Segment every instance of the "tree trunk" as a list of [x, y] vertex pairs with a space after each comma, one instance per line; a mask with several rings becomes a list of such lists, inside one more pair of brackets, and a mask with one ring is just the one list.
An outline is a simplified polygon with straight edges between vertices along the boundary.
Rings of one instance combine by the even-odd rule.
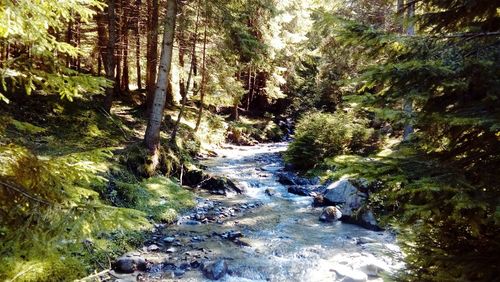
[[173, 91], [172, 79], [172, 75], [170, 74], [168, 79], [166, 87], [167, 87], [166, 99], [165, 108], [169, 109], [173, 109], [175, 105]]
[[203, 43], [202, 60], [202, 76], [200, 88], [200, 102], [197, 119], [194, 131], [196, 132], [199, 128], [200, 125], [203, 112], [205, 91], [206, 81], [206, 55], [207, 33], [207, 25], [205, 22], [204, 35]]
[[239, 101], [235, 100], [233, 106], [233, 112], [232, 117], [234, 121], [238, 121], [239, 119], [239, 113], [238, 109]]
[[[178, 39], [177, 37], [178, 45], [178, 51], [179, 73], [179, 92], [181, 96], [181, 101], [183, 100], [186, 95], [185, 92], [186, 87], [185, 84], [185, 76], [184, 72], [185, 66], [185, 58], [184, 60], [186, 49], [186, 45], [184, 36], [184, 32], [181, 30], [178, 34]], [[180, 26], [183, 26], [181, 21]]]
[[[73, 45], [73, 21], [69, 21], [67, 28], [66, 35], [66, 43]], [[71, 68], [71, 59], [72, 59], [70, 55], [66, 55], [66, 66], [67, 68]]]
[[403, 33], [404, 31], [404, 0], [397, 0], [397, 13], [396, 17], [397, 21], [397, 28], [398, 32]]
[[179, 125], [182, 118], [185, 107], [187, 100], [187, 96], [192, 75], [194, 68], [194, 66], [195, 60], [194, 60], [196, 49], [197, 38], [199, 22], [199, 8], [196, 19], [194, 35], [192, 48], [191, 53], [191, 61], [190, 68], [187, 81], [186, 84], [183, 97], [182, 98], [182, 103], [176, 122], [172, 131], [170, 141], [174, 144], [175, 144], [175, 140]]
[[[413, 100], [409, 97], [405, 97], [403, 104], [403, 112], [405, 117], [405, 121], [403, 133], [403, 140], [405, 141], [409, 140], [410, 137], [414, 130], [412, 122], [411, 117], [413, 113]], [[407, 17], [408, 19], [407, 35], [411, 36], [415, 35], [415, 31], [413, 21], [415, 10], [415, 2], [411, 1], [408, 5]]]
[[142, 89], [141, 73], [140, 56], [141, 52], [139, 51], [141, 50], [140, 45], [140, 25], [141, 15], [140, 10], [141, 4], [141, 0], [137, 0], [136, 3], [137, 14], [136, 23], [136, 31], [135, 29], [136, 40], [135, 45], [136, 43], [136, 64], [137, 78], [137, 82], [138, 90]]
[[[106, 78], [112, 81], [116, 80], [115, 79], [115, 68], [116, 64], [115, 57], [115, 47], [117, 39], [116, 16], [115, 11], [116, 5], [115, 0], [108, 0], [108, 33], [109, 33], [105, 57], [105, 66]], [[110, 112], [112, 105], [114, 93], [114, 87], [112, 86], [106, 89], [106, 96], [104, 104], [104, 109], [108, 112]]]
[[97, 74], [97, 76], [100, 76], [101, 74], [102, 68], [102, 64], [101, 53], [99, 52], [98, 56], [97, 60], [98, 58]]
[[147, 61], [146, 86], [147, 92], [146, 101], [147, 113], [149, 114], [152, 110], [156, 89], [155, 91], [157, 69], [158, 47], [158, 27], [159, 9], [158, 0], [148, 0], [147, 5], [148, 10], [147, 35]]
[[[76, 20], [76, 29], [77, 27], [76, 34], [76, 47], [79, 48], [81, 47], [81, 21], [78, 17]], [[81, 56], [78, 52], [76, 60], [76, 65], [77, 71], [81, 71]]]
[[160, 144], [160, 129], [163, 118], [164, 106], [166, 98], [166, 89], [167, 81], [171, 67], [175, 29], [176, 16], [177, 10], [177, 0], [167, 0], [167, 8], [162, 45], [162, 49], [160, 61], [160, 67], [152, 107], [148, 124], [145, 135], [144, 142], [149, 151], [152, 156], [152, 166], [155, 170], [158, 164], [158, 152]]
[[123, 56], [122, 61], [123, 67], [123, 71], [121, 83], [121, 91], [125, 93], [129, 93], [129, 63], [128, 59], [129, 39], [129, 32], [128, 28], [125, 27], [123, 35], [124, 39], [123, 40]]

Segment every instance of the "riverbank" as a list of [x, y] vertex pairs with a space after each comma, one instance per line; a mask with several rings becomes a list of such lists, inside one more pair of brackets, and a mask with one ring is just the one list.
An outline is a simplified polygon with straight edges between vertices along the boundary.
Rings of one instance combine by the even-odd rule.
[[[3, 115], [0, 119], [0, 160], [3, 166], [0, 170], [2, 201], [0, 232], [0, 280], [37, 281], [62, 281], [78, 279], [111, 267], [111, 262], [123, 253], [137, 249], [149, 238], [155, 225], [173, 223], [179, 214], [194, 207], [197, 201], [192, 191], [180, 185], [181, 168], [196, 162], [195, 158], [211, 154], [212, 149], [224, 143], [230, 123], [220, 116], [207, 112], [197, 132], [193, 131], [196, 114], [195, 109], [187, 108], [179, 133], [179, 152], [170, 155], [169, 171], [164, 175], [156, 174], [150, 178], [142, 178], [137, 172], [133, 157], [136, 148], [140, 148], [146, 121], [138, 105], [117, 101], [110, 114], [106, 113], [91, 100], [62, 101], [54, 97], [37, 97], [0, 105]], [[272, 120], [241, 120], [241, 127], [250, 121], [261, 129], [272, 128]], [[177, 115], [173, 109], [166, 120], [171, 120]], [[252, 138], [252, 134], [242, 131], [245, 138]], [[167, 134], [162, 133], [162, 141], [166, 144]], [[265, 131], [254, 131], [263, 137]]]
[[195, 209], [180, 217], [176, 224], [168, 226], [157, 225], [149, 240], [130, 257], [123, 257], [122, 261], [140, 258], [147, 262], [147, 271], [137, 271], [127, 274], [114, 271], [106, 274], [109, 279], [140, 279], [146, 281], [162, 281], [167, 280], [200, 281], [222, 277], [223, 281], [280, 281], [285, 280], [308, 281], [338, 281], [347, 278], [357, 281], [380, 281], [402, 266], [401, 253], [395, 243], [394, 236], [388, 232], [375, 232], [353, 225], [339, 222], [325, 223], [318, 221], [322, 209], [313, 207], [311, 197], [298, 196], [288, 192], [288, 188], [279, 182], [279, 175], [284, 168], [280, 153], [286, 148], [286, 144], [265, 144], [248, 147], [228, 146], [217, 151], [219, 156], [202, 161], [208, 172], [214, 175], [228, 177], [244, 190], [245, 194], [226, 197], [197, 191], [197, 205]]

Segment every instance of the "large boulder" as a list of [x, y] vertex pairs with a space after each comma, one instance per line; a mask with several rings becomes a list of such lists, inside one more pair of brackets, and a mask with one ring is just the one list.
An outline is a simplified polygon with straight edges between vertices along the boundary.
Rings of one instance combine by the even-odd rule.
[[331, 202], [327, 199], [325, 198], [323, 194], [314, 193], [316, 194], [313, 195], [313, 206], [316, 207], [320, 207], [335, 206], [335, 203]]
[[331, 203], [338, 205], [347, 203], [353, 208], [359, 208], [363, 204], [364, 204], [368, 195], [362, 192], [356, 187], [347, 179], [341, 179], [329, 185], [324, 192], [323, 197]]
[[267, 195], [271, 197], [271, 196], [275, 196], [277, 193], [277, 191], [275, 189], [271, 188], [266, 188], [265, 193]]
[[287, 190], [288, 190], [289, 193], [301, 196], [311, 196], [312, 190], [306, 186], [302, 186], [294, 185], [293, 186], [289, 186]]
[[320, 214], [319, 220], [325, 222], [333, 222], [338, 220], [342, 217], [342, 213], [341, 212], [337, 207], [330, 206], [325, 208], [324, 208], [321, 215]]
[[319, 178], [314, 178], [310, 179], [302, 177], [299, 176], [292, 172], [285, 171], [278, 174], [278, 182], [284, 185], [294, 185], [298, 186], [313, 185], [317, 185], [319, 182]]
[[216, 194], [227, 195], [228, 193], [235, 192], [239, 194], [243, 193], [243, 189], [237, 186], [234, 182], [229, 179], [225, 177], [221, 177], [209, 176], [208, 178], [201, 182], [198, 186], [203, 189], [210, 191], [210, 193]]
[[182, 180], [183, 184], [184, 184], [191, 187], [195, 187], [200, 183], [207, 178], [207, 176], [202, 170], [198, 169], [191, 169], [186, 171], [183, 175]]
[[343, 278], [342, 281], [349, 282], [361, 282], [368, 281], [368, 275], [361, 271], [352, 269], [351, 267], [339, 264], [333, 267], [333, 269], [339, 277], [339, 278]]
[[231, 193], [235, 193], [242, 194], [244, 189], [237, 185], [232, 181], [225, 177], [219, 177], [210, 175], [206, 173], [199, 169], [190, 169], [184, 173], [182, 179], [184, 184], [194, 188], [199, 188], [207, 190], [213, 194], [226, 195]]
[[128, 253], [124, 255], [116, 259], [116, 260], [112, 265], [113, 270], [114, 270], [119, 273], [132, 273], [137, 270], [142, 271], [146, 271], [148, 266], [146, 260], [137, 253]]
[[341, 179], [329, 185], [323, 193], [323, 198], [316, 201], [340, 206], [340, 211], [342, 214], [341, 221], [359, 225], [372, 230], [381, 230], [371, 210], [365, 208], [369, 196], [367, 192], [362, 191], [366, 189], [356, 187], [349, 179]]
[[228, 266], [225, 260], [221, 259], [220, 259], [216, 261], [215, 262], [204, 265], [202, 271], [205, 277], [211, 280], [218, 280], [222, 278], [226, 274], [228, 270]]

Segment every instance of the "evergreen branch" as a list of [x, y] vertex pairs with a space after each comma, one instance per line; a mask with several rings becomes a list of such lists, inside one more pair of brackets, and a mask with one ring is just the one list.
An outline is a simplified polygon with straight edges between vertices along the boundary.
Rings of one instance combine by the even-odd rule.
[[409, 35], [400, 35], [403, 37], [411, 37], [432, 38], [465, 38], [469, 40], [474, 38], [481, 37], [496, 36], [500, 36], [500, 31], [498, 32], [490, 32], [470, 33], [459, 33], [445, 34], [425, 35], [419, 35], [415, 36]]
[[25, 197], [37, 202], [42, 203], [48, 205], [52, 205], [54, 204], [43, 199], [41, 199], [30, 194], [23, 189], [15, 186], [6, 182], [2, 181], [0, 181], [0, 185], [8, 189], [13, 190], [19, 193]]

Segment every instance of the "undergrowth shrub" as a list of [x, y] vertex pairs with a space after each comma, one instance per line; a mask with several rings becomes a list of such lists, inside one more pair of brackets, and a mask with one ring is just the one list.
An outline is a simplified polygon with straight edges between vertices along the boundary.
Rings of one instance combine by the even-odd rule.
[[269, 119], [248, 119], [242, 116], [239, 121], [235, 121], [230, 123], [227, 130], [227, 138], [230, 142], [241, 145], [249, 145], [253, 144], [257, 142], [280, 141], [283, 137], [283, 132], [279, 127], [273, 120]]
[[367, 120], [358, 118], [353, 114], [338, 111], [333, 114], [319, 112], [309, 113], [303, 116], [298, 122], [295, 132], [295, 139], [290, 145], [284, 156], [286, 162], [293, 164], [296, 169], [303, 170], [307, 170], [312, 168], [319, 164], [326, 158], [350, 152], [360, 152], [369, 145], [367, 143], [375, 134], [374, 130], [367, 127]]

